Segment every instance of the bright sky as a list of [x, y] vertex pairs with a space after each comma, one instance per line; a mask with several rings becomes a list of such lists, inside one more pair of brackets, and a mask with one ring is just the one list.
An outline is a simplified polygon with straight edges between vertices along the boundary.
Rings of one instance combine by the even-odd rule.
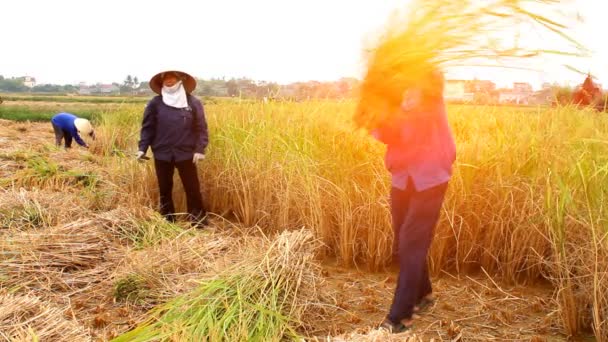
[[[246, 77], [283, 83], [313, 80], [334, 80], [344, 76], [362, 77], [362, 44], [374, 30], [380, 29], [391, 11], [409, 0], [198, 0], [146, 1], [134, 0], [79, 1], [75, 0], [14, 0], [1, 3], [0, 28], [2, 51], [0, 55], [0, 74], [7, 76], [35, 76], [38, 83], [121, 82], [129, 73], [144, 81], [157, 72], [166, 69], [181, 69], [201, 78], [222, 77]], [[591, 59], [568, 61], [577, 68], [597, 74], [604, 85], [608, 87], [608, 45], [603, 37], [608, 30], [603, 0], [578, 0], [580, 11], [587, 21], [576, 29], [577, 37], [595, 53]], [[559, 61], [550, 59], [534, 65], [541, 71], [531, 72], [479, 69], [468, 69], [448, 74], [454, 78], [494, 79], [500, 86], [519, 80], [529, 81], [536, 86], [545, 81], [580, 83], [579, 75], [559, 67]], [[584, 37], [586, 32], [595, 32], [590, 36]]]

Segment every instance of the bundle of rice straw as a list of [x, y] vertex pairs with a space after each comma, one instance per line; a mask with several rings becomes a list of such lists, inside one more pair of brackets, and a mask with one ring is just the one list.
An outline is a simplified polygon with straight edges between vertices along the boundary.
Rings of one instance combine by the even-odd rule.
[[79, 323], [65, 318], [65, 309], [58, 308], [43, 302], [38, 297], [27, 295], [15, 295], [2, 291], [0, 294], [0, 341], [92, 341], [91, 337]]
[[146, 290], [145, 303], [158, 304], [192, 289], [197, 285], [192, 281], [202, 279], [216, 261], [228, 253], [230, 248], [237, 244], [237, 240], [229, 235], [217, 233], [212, 236], [204, 235], [189, 236], [185, 235], [179, 237], [142, 250], [131, 250], [125, 255], [124, 264], [118, 267], [114, 279], [123, 279], [134, 275], [143, 280]]
[[306, 229], [292, 232], [283, 232], [274, 240], [250, 238], [242, 251], [239, 262], [225, 269], [213, 279], [202, 281], [198, 288], [187, 294], [180, 296], [153, 310], [151, 318], [135, 329], [114, 339], [113, 342], [162, 341], [271, 341], [294, 340], [297, 336], [295, 329], [301, 322], [301, 318], [317, 296], [316, 284], [319, 280], [319, 267], [314, 260], [315, 251], [320, 247], [312, 233]]
[[[402, 13], [396, 13], [389, 22], [387, 28], [376, 47], [370, 50], [367, 72], [361, 86], [359, 103], [355, 115], [355, 122], [358, 127], [373, 129], [386, 120], [398, 110], [406, 90], [415, 87], [427, 96], [442, 92], [443, 80], [440, 76], [444, 69], [454, 66], [492, 65], [505, 66], [520, 59], [538, 56], [545, 53], [579, 55], [583, 48], [565, 33], [567, 27], [542, 15], [534, 14], [530, 8], [534, 8], [537, 13], [552, 13], [552, 16], [564, 16], [558, 10], [564, 1], [558, 0], [412, 0], [407, 10]], [[575, 46], [575, 52], [569, 53], [540, 48], [506, 47], [516, 34], [516, 29], [524, 27], [528, 30], [540, 29], [557, 35]]]
[[[0, 243], [0, 273], [3, 277], [0, 281], [0, 285], [9, 287], [14, 286], [24, 286], [66, 290], [74, 285], [74, 280], [68, 275], [79, 271], [90, 270], [107, 261], [107, 253], [112, 250], [111, 243], [105, 233], [93, 220], [80, 220], [65, 225], [48, 228], [42, 231], [30, 232], [19, 232], [15, 235], [7, 237]], [[84, 283], [78, 282], [84, 285], [102, 279], [90, 279]], [[64, 275], [69, 277], [64, 279]]]

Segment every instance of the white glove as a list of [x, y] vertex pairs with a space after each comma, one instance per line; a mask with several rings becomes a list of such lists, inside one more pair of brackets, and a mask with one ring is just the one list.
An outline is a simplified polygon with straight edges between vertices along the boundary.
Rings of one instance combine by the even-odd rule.
[[145, 154], [146, 153], [142, 151], [138, 151], [136, 155], [136, 159], [139, 160], [143, 159], [142, 158]]
[[205, 155], [200, 153], [194, 153], [192, 161], [195, 165], [198, 161], [201, 161], [205, 159]]

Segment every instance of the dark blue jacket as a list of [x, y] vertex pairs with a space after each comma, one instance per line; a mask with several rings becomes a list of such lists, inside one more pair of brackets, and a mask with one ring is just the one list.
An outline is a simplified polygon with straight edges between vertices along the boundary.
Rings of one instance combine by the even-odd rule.
[[51, 120], [52, 124], [58, 127], [63, 131], [70, 134], [75, 140], [78, 144], [84, 147], [87, 146], [80, 136], [74, 122], [78, 117], [74, 115], [69, 113], [62, 112], [53, 116]]
[[194, 153], [204, 153], [208, 143], [208, 128], [202, 103], [192, 95], [188, 95], [188, 108], [180, 109], [168, 106], [163, 102], [161, 96], [157, 96], [150, 100], [145, 108], [139, 144], [139, 150], [145, 152], [151, 147], [155, 159], [166, 161], [183, 161], [192, 159]]

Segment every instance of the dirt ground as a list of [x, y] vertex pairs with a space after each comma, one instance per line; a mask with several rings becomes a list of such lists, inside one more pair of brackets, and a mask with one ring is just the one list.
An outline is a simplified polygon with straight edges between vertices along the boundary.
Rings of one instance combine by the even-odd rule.
[[[466, 341], [559, 341], [567, 339], [560, 332], [555, 304], [552, 299], [552, 288], [541, 284], [530, 286], [508, 286], [494, 280], [484, 274], [472, 276], [455, 277], [446, 273], [433, 279], [434, 293], [436, 297], [435, 304], [415, 319], [413, 333], [422, 340], [449, 341], [461, 340]], [[339, 309], [333, 318], [319, 324], [319, 329], [334, 336], [347, 336], [353, 332], [363, 335], [367, 334], [384, 319], [392, 300], [393, 291], [396, 284], [397, 270], [374, 273], [343, 268], [339, 266], [326, 264], [323, 269], [328, 292], [333, 292], [336, 299], [336, 305]]]
[[[546, 285], [512, 286], [504, 284], [483, 273], [475, 275], [456, 277], [446, 273], [434, 278], [434, 286], [437, 302], [415, 320], [414, 332], [398, 336], [392, 336], [373, 330], [385, 316], [390, 305], [396, 280], [396, 271], [372, 273], [350, 268], [345, 268], [332, 261], [325, 261], [323, 267], [323, 281], [321, 288], [324, 298], [322, 319], [317, 322], [311, 322], [312, 329], [306, 333], [319, 341], [364, 341], [405, 340], [413, 334], [422, 340], [449, 341], [467, 340], [476, 341], [555, 341], [568, 340], [560, 331], [559, 318], [552, 288]], [[25, 157], [19, 158], [18, 154], [33, 151], [47, 154], [50, 158], [64, 164], [76, 164], [91, 163], [82, 157], [88, 152], [77, 148], [69, 152], [52, 148], [54, 137], [50, 123], [18, 123], [0, 120], [0, 179], [9, 178], [25, 166]], [[101, 284], [93, 285], [91, 290], [69, 298], [70, 311], [66, 315], [77, 316], [79, 312], [85, 311], [89, 314], [83, 324], [92, 331], [98, 340], [105, 340], [131, 325], [143, 312], [125, 304], [117, 303]]]

